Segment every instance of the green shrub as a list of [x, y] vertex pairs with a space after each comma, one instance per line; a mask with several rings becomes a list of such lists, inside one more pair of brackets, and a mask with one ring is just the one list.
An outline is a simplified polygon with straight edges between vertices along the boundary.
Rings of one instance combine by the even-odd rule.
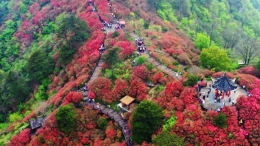
[[201, 78], [192, 74], [189, 74], [188, 77], [187, 81], [183, 84], [186, 86], [194, 86], [199, 80]]
[[165, 124], [163, 126], [163, 130], [165, 131], [171, 129], [174, 125], [176, 123], [177, 119], [175, 116], [172, 116], [170, 119], [166, 120]]
[[109, 122], [105, 119], [107, 118], [101, 117], [97, 120], [97, 124], [98, 128], [102, 129], [103, 130], [107, 127], [108, 123]]
[[58, 129], [63, 132], [67, 133], [72, 131], [74, 128], [76, 124], [76, 119], [78, 115], [77, 114], [74, 108], [74, 107], [71, 106], [73, 105], [67, 105], [60, 107], [55, 115], [56, 121], [57, 121]]
[[146, 62], [146, 58], [143, 56], [141, 56], [136, 59], [138, 65], [141, 65]]
[[168, 28], [167, 27], [163, 27], [162, 30], [163, 32], [167, 32], [168, 30]]
[[148, 23], [150, 22], [145, 21], [143, 27], [146, 29], [148, 29], [150, 24]]
[[219, 113], [217, 116], [213, 117], [213, 124], [216, 126], [220, 128], [224, 128], [227, 127], [227, 116], [223, 113]]
[[120, 35], [119, 32], [115, 31], [116, 32], [112, 33], [112, 38], [115, 38], [119, 36]]
[[9, 115], [9, 120], [10, 122], [14, 122], [18, 120], [21, 120], [23, 118], [22, 115], [16, 112]]

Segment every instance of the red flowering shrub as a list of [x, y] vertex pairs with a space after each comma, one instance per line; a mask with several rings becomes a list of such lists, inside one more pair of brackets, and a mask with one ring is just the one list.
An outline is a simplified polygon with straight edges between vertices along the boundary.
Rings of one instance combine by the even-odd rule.
[[129, 95], [133, 97], [136, 97], [138, 101], [140, 101], [146, 99], [147, 91], [147, 89], [146, 85], [142, 82], [136, 79], [133, 79], [130, 83], [130, 88]]
[[236, 105], [239, 110], [239, 115], [242, 120], [243, 120], [243, 124], [245, 128], [245, 132], [244, 130], [241, 130], [242, 134], [240, 135], [246, 135], [248, 134], [249, 141], [253, 144], [259, 144], [260, 140], [260, 135], [255, 133], [260, 133], [260, 127], [259, 129], [260, 121], [260, 116], [259, 114], [260, 106], [258, 103], [256, 98], [250, 97], [248, 98], [244, 96], [242, 96], [237, 100], [237, 104]]
[[90, 91], [94, 92], [97, 97], [102, 99], [104, 101], [109, 102], [113, 102], [109, 99], [106, 98], [110, 97], [108, 98], [116, 98], [109, 95], [110, 94], [111, 94], [112, 83], [110, 79], [103, 77], [98, 77], [98, 78], [89, 83], [89, 85], [88, 86]]
[[[224, 73], [225, 72], [216, 72], [218, 73], [214, 73], [212, 76], [213, 78], [217, 78], [221, 77]], [[226, 76], [230, 79], [234, 79], [234, 75], [231, 73], [230, 72], [226, 72]]]
[[260, 88], [254, 88], [254, 89], [250, 91], [252, 97], [258, 99], [256, 100], [260, 101]]
[[141, 66], [136, 67], [134, 71], [135, 75], [144, 80], [145, 79], [149, 76], [149, 72], [147, 68], [143, 65]]
[[114, 138], [116, 135], [116, 131], [112, 128], [110, 128], [106, 130], [106, 137], [109, 138]]
[[115, 45], [114, 43], [114, 48], [117, 47], [123, 48], [122, 49], [122, 50], [119, 55], [121, 58], [127, 58], [133, 54], [136, 49], [136, 47], [131, 43], [127, 41], [118, 41]]
[[257, 69], [256, 69], [252, 66], [245, 66], [247, 67], [243, 67], [238, 70], [238, 73], [245, 74], [249, 74], [255, 76], [256, 76], [258, 72]]
[[165, 75], [161, 72], [157, 72], [157, 73], [153, 75], [153, 80], [154, 84], [155, 84], [159, 83], [160, 79]]
[[113, 90], [115, 96], [118, 98], [128, 94], [129, 92], [129, 86], [127, 81], [120, 78], [118, 78], [115, 82], [115, 86]]
[[179, 96], [184, 88], [183, 87], [181, 82], [179, 81], [175, 81], [177, 80], [173, 81], [167, 84], [165, 90], [165, 96], [170, 97], [179, 97]]
[[241, 86], [245, 86], [247, 88], [245, 89], [251, 90], [255, 88], [260, 88], [260, 84], [256, 84], [258, 83], [258, 78], [257, 78], [254, 76], [247, 74], [238, 74], [237, 76], [238, 80], [238, 84]]
[[66, 95], [65, 99], [69, 102], [72, 102], [77, 103], [81, 101], [82, 101], [83, 97], [83, 94], [81, 92], [77, 92], [74, 91], [70, 92], [70, 93]]
[[26, 129], [25, 129], [18, 134], [20, 135], [16, 135], [13, 137], [12, 138], [9, 144], [7, 145], [12, 146], [16, 146], [25, 145], [29, 143], [30, 141], [30, 129], [28, 128]]

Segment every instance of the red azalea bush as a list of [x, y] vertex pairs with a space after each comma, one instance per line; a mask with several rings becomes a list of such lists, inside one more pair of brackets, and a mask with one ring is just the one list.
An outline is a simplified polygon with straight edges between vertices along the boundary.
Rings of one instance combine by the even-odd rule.
[[9, 144], [8, 142], [8, 146], [14, 146], [25, 145], [29, 143], [30, 141], [30, 129], [28, 128], [23, 130], [17, 135], [13, 136], [10, 142]]
[[115, 82], [115, 86], [113, 90], [114, 94], [117, 98], [119, 98], [123, 96], [128, 94], [129, 92], [129, 85], [128, 81], [124, 80], [120, 78], [118, 78]]
[[245, 86], [247, 88], [245, 89], [251, 90], [255, 88], [260, 88], [260, 84], [256, 84], [259, 82], [259, 79], [254, 76], [247, 74], [238, 74], [237, 76], [238, 80], [237, 80], [239, 85], [241, 86]]
[[147, 91], [147, 89], [146, 85], [141, 81], [136, 79], [132, 79], [130, 83], [130, 86], [129, 95], [133, 97], [137, 98], [138, 102], [139, 101], [146, 99], [148, 89]]
[[158, 73], [154, 74], [152, 78], [154, 83], [155, 84], [159, 83], [161, 79], [164, 75], [163, 72], [156, 72]]
[[148, 78], [149, 74], [149, 72], [147, 68], [145, 67], [147, 66], [141, 65], [143, 66], [139, 66], [134, 69], [134, 74], [140, 78], [143, 79], [143, 80]]
[[131, 43], [127, 41], [118, 41], [115, 45], [114, 43], [114, 47], [118, 47], [122, 48], [122, 50], [119, 55], [121, 58], [127, 58], [133, 54], [136, 49], [136, 47]]
[[[217, 72], [213, 74], [212, 77], [214, 78], [218, 78], [222, 76], [225, 72]], [[234, 79], [234, 75], [232, 73], [228, 72], [226, 72], [226, 76], [230, 79]]]
[[66, 95], [65, 99], [69, 102], [80, 103], [78, 102], [82, 101], [83, 97], [83, 94], [81, 92], [77, 92], [74, 91], [70, 92], [70, 93]]
[[179, 81], [175, 80], [171, 82], [166, 85], [165, 92], [165, 96], [170, 97], [179, 97], [179, 96], [184, 88], [182, 85], [183, 84]]
[[249, 74], [255, 76], [257, 76], [258, 72], [258, 70], [252, 66], [245, 66], [247, 67], [243, 67], [238, 70], [238, 73], [245, 74]]
[[[90, 91], [94, 92], [94, 93], [97, 97], [102, 99], [102, 100], [110, 103], [111, 102], [114, 100], [116, 100], [113, 98], [117, 98], [112, 96], [111, 97], [111, 92], [112, 84], [111, 80], [108, 78], [102, 77], [98, 77], [98, 78], [89, 83], [89, 86], [88, 87]], [[112, 97], [112, 101], [111, 100]]]

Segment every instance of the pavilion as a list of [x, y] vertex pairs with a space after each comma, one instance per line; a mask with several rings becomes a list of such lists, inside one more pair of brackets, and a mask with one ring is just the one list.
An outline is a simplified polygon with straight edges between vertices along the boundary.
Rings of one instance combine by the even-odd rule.
[[220, 91], [228, 93], [226, 92], [228, 92], [233, 90], [237, 88], [237, 86], [235, 86], [233, 82], [229, 79], [228, 78], [226, 75], [226, 73], [224, 73], [221, 77], [216, 80], [212, 86], [214, 88]]
[[201, 91], [199, 91], [199, 97], [201, 104], [202, 108], [206, 110], [213, 110], [217, 111], [221, 110], [224, 106], [231, 106], [235, 104], [237, 99], [238, 98], [242, 95], [246, 95], [246, 91], [240, 86], [236, 84], [234, 79], [231, 79], [227, 77], [225, 73], [222, 76], [216, 79], [212, 78], [212, 80], [211, 81], [207, 81], [207, 86], [201, 88]]

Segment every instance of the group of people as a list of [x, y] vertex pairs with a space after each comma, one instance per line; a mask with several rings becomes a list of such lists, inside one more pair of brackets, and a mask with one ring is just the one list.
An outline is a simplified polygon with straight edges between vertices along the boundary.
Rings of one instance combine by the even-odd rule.
[[138, 38], [140, 39], [135, 39], [135, 43], [137, 44], [138, 48], [138, 52], [143, 52], [147, 49], [144, 43], [144, 39], [142, 38]]
[[124, 27], [124, 25], [123, 25], [118, 22], [117, 23], [115, 27], [115, 29], [123, 29]]

